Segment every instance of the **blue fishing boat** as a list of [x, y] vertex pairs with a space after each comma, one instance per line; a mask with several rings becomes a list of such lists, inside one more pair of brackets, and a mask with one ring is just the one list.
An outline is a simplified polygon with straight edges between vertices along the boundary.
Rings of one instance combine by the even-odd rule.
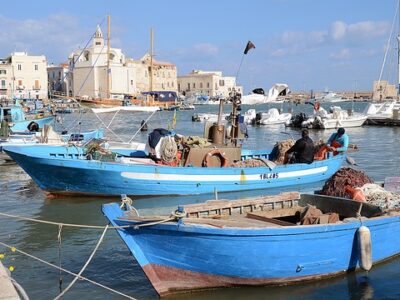
[[[112, 149], [114, 153], [105, 155], [107, 149], [100, 150], [105, 154], [93, 154], [83, 147], [55, 146], [50, 147], [45, 145], [20, 147], [8, 146], [3, 148], [34, 180], [43, 190], [55, 194], [72, 194], [113, 195], [127, 194], [135, 196], [144, 195], [180, 195], [264, 189], [306, 184], [328, 179], [341, 167], [346, 155], [342, 153], [335, 156], [330, 152], [324, 159], [310, 163], [278, 164], [273, 162], [278, 157], [276, 149], [258, 150], [243, 149], [237, 141], [241, 138], [239, 130], [240, 126], [238, 114], [241, 96], [235, 94], [232, 100], [232, 129], [229, 138], [225, 139], [227, 133], [220, 117], [217, 123], [206, 126], [205, 135], [211, 137], [202, 141], [176, 135], [165, 129], [156, 129], [150, 134], [146, 150], [126, 148]], [[222, 113], [222, 100], [220, 106], [220, 116]]]
[[[23, 147], [13, 146], [3, 146], [4, 151], [25, 170], [42, 189], [53, 194], [64, 194], [117, 195], [125, 194], [137, 196], [142, 195], [180, 195], [222, 192], [273, 188], [298, 185], [326, 180], [332, 176], [341, 166], [346, 155], [341, 154], [307, 164], [302, 163], [253, 167], [207, 167], [187, 165], [183, 166], [170, 166], [157, 163], [150, 159], [145, 151], [135, 151], [131, 149], [113, 149], [115, 157], [105, 160], [100, 156], [91, 156], [84, 147], [70, 146], [27, 145]], [[257, 158], [268, 160], [271, 150], [249, 150], [241, 149], [240, 161]], [[207, 159], [209, 151], [217, 152], [214, 148], [197, 150], [204, 152]]]
[[228, 201], [215, 200], [204, 203], [179, 206], [177, 210], [168, 216], [142, 216], [124, 199], [124, 209], [115, 203], [102, 205], [102, 211], [112, 225], [118, 226], [117, 231], [157, 292], [161, 296], [182, 291], [234, 286], [277, 285], [320, 279], [359, 269], [370, 270], [373, 264], [387, 259], [400, 253], [400, 212], [387, 212], [376, 206], [342, 198], [294, 193], [292, 192], [274, 196]]
[[11, 131], [15, 133], [21, 132], [36, 131], [42, 128], [46, 124], [51, 124], [54, 120], [54, 116], [50, 116], [44, 117], [35, 116], [31, 119], [27, 119], [22, 106], [15, 105], [10, 107], [0, 107], [0, 123], [6, 121], [9, 125]]

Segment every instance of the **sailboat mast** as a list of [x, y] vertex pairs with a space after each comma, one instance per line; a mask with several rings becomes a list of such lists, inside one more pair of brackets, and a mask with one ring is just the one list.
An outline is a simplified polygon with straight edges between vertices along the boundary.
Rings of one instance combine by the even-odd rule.
[[151, 28], [150, 31], [150, 91], [153, 91], [153, 65], [154, 47], [154, 35], [153, 28]]
[[107, 99], [110, 99], [110, 58], [110, 36], [111, 32], [110, 27], [111, 26], [110, 22], [110, 15], [108, 15], [107, 18], [108, 29], [107, 30]]

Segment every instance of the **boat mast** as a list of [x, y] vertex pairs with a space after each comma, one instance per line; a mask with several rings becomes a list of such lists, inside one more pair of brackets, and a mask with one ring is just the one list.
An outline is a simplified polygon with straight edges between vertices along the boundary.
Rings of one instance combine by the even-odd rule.
[[107, 99], [110, 99], [110, 58], [109, 60], [110, 54], [110, 36], [111, 32], [110, 27], [110, 15], [108, 15], [107, 18], [108, 29], [107, 32], [107, 94], [106, 92]]
[[154, 48], [154, 35], [153, 28], [151, 28], [150, 31], [150, 91], [153, 91], [153, 64]]
[[397, 47], [398, 45], [397, 49], [398, 67], [397, 65], [398, 71], [397, 69], [398, 73], [398, 80], [397, 89], [398, 93], [397, 94], [399, 98], [400, 92], [400, 35], [397, 35]]

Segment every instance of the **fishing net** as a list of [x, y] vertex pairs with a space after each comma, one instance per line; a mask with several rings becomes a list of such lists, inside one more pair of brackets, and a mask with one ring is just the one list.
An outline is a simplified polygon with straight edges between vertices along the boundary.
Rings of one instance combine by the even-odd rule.
[[276, 143], [272, 151], [271, 156], [273, 157], [272, 160], [277, 164], [283, 164], [285, 160], [285, 154], [295, 143], [296, 142], [292, 139], [287, 139], [289, 140], [286, 140], [279, 142]]
[[345, 191], [345, 187], [348, 185], [352, 187], [361, 187], [365, 184], [369, 183], [373, 183], [372, 179], [371, 179], [365, 174], [361, 171], [356, 170], [351, 168], [342, 168], [336, 172], [324, 185], [322, 189], [319, 193], [323, 195], [333, 196], [340, 197], [348, 197]]
[[231, 167], [238, 167], [242, 168], [249, 167], [264, 167], [266, 166], [266, 162], [260, 159], [248, 159], [246, 160], [233, 162], [231, 165]]
[[116, 154], [111, 151], [106, 149], [101, 146], [102, 140], [93, 139], [86, 145], [86, 149], [85, 153], [87, 158], [90, 159], [97, 160], [105, 162], [111, 162], [115, 161]]
[[400, 208], [400, 194], [390, 192], [385, 190], [382, 186], [375, 184], [368, 183], [362, 186], [361, 189], [366, 197], [366, 201], [371, 204], [378, 206], [384, 209], [396, 209]]

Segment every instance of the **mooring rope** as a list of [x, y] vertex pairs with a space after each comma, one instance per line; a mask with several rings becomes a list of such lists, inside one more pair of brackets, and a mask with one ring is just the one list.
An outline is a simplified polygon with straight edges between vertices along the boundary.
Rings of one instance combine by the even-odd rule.
[[58, 296], [53, 299], [56, 300], [57, 300], [61, 298], [75, 283], [79, 278], [89, 264], [92, 259], [97, 251], [102, 241], [109, 226], [108, 224], [104, 229], [104, 230], [93, 251], [88, 259], [80, 271], [70, 283], [65, 290], [61, 292]]
[[[131, 299], [136, 300], [136, 299], [130, 296], [118, 291], [99, 283], [92, 280], [81, 275], [79, 275], [66, 269], [62, 268], [60, 268], [63, 271], [69, 274], [74, 276], [78, 276], [79, 279], [82, 279], [91, 283], [95, 285], [103, 288], [107, 290], [120, 295], [129, 299]], [[18, 249], [14, 247], [0, 241], [0, 245], [1, 245], [7, 248], [15, 250], [15, 251], [33, 259], [41, 262], [45, 264], [54, 268], [59, 269], [57, 265], [51, 263], [32, 255], [24, 251]]]
[[170, 216], [164, 219], [158, 221], [142, 223], [143, 224], [136, 224], [116, 226], [112, 226], [106, 225], [108, 226], [92, 225], [77, 224], [65, 223], [60, 223], [56, 222], [37, 219], [3, 213], [0, 212], [0, 216], [1, 216], [34, 222], [58, 226], [71, 227], [83, 228], [102, 229], [109, 228], [113, 229], [136, 228], [150, 226], [159, 224], [171, 221], [180, 218], [185, 217], [181, 214], [176, 212], [172, 212]]

